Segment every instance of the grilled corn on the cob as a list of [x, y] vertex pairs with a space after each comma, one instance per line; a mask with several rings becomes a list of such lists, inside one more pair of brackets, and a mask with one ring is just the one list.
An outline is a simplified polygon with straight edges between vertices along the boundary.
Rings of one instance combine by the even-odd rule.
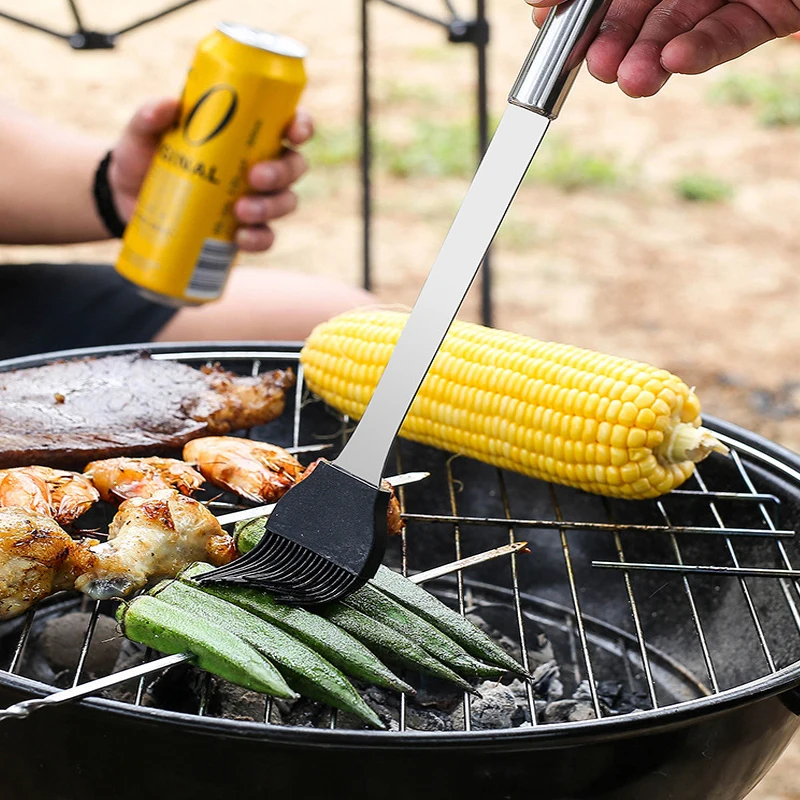
[[[726, 452], [726, 448], [708, 431], [701, 427], [700, 406], [694, 391], [670, 372], [639, 362], [458, 321], [453, 324], [424, 381], [400, 432], [403, 437], [546, 480], [601, 494], [635, 499], [659, 496], [682, 484], [691, 474], [695, 464], [713, 450]], [[361, 417], [408, 316], [404, 313], [378, 310], [347, 312], [316, 327], [300, 354], [309, 387], [333, 407], [354, 418]]]

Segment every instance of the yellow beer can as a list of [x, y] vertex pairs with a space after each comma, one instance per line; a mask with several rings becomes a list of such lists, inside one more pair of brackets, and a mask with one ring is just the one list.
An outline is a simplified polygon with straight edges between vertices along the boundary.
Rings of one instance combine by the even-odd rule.
[[183, 91], [179, 123], [162, 138], [139, 195], [136, 208], [126, 228], [116, 270], [138, 287], [143, 296], [170, 305], [198, 305], [220, 297], [237, 252], [233, 240], [237, 224], [233, 214], [234, 203], [248, 191], [247, 172], [255, 162], [278, 157], [283, 147], [283, 133], [293, 116], [305, 82], [305, 48], [293, 39], [239, 24], [223, 23], [200, 43]]

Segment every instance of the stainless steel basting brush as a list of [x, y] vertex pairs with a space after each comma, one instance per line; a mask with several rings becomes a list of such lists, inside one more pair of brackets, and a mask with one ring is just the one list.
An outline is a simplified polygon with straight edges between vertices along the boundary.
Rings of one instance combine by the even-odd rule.
[[264, 588], [286, 603], [312, 605], [331, 602], [359, 588], [376, 573], [385, 549], [388, 494], [379, 488], [383, 467], [392, 443], [499, 226], [552, 119], [556, 117], [606, 11], [609, 0], [574, 0], [552, 10], [536, 39], [509, 96], [509, 104], [363, 416], [340, 456], [332, 463], [322, 462], [308, 477], [293, 487], [276, 505], [260, 544], [241, 559], [202, 576], [203, 582], [235, 582]]

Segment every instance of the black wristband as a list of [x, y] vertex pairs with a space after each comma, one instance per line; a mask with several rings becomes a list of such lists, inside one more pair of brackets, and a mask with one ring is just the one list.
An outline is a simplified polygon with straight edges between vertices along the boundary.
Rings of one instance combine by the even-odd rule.
[[93, 185], [93, 194], [97, 211], [111, 235], [116, 238], [121, 238], [125, 231], [126, 223], [121, 219], [114, 203], [110, 185], [108, 181], [108, 170], [112, 156], [112, 151], [109, 151], [101, 161], [95, 173]]

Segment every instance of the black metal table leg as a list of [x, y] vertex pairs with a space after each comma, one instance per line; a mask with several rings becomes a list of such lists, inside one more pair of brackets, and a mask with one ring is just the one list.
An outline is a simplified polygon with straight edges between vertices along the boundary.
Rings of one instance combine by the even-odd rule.
[[[450, 17], [441, 18], [408, 6], [399, 0], [381, 0], [384, 4], [409, 14], [421, 20], [439, 25], [447, 31], [449, 43], [470, 43], [476, 47], [476, 70], [478, 162], [487, 149], [489, 138], [487, 62], [487, 50], [489, 38], [489, 26], [486, 16], [486, 0], [476, 0], [476, 15], [474, 19], [465, 19], [458, 14], [451, 0], [442, 0]], [[361, 155], [360, 163], [361, 174], [363, 287], [370, 290], [373, 285], [372, 268], [373, 264], [371, 235], [373, 198], [370, 84], [368, 0], [361, 0], [361, 106], [360, 113]], [[481, 271], [481, 320], [484, 325], [493, 325], [492, 281], [490, 252], [486, 252]]]

